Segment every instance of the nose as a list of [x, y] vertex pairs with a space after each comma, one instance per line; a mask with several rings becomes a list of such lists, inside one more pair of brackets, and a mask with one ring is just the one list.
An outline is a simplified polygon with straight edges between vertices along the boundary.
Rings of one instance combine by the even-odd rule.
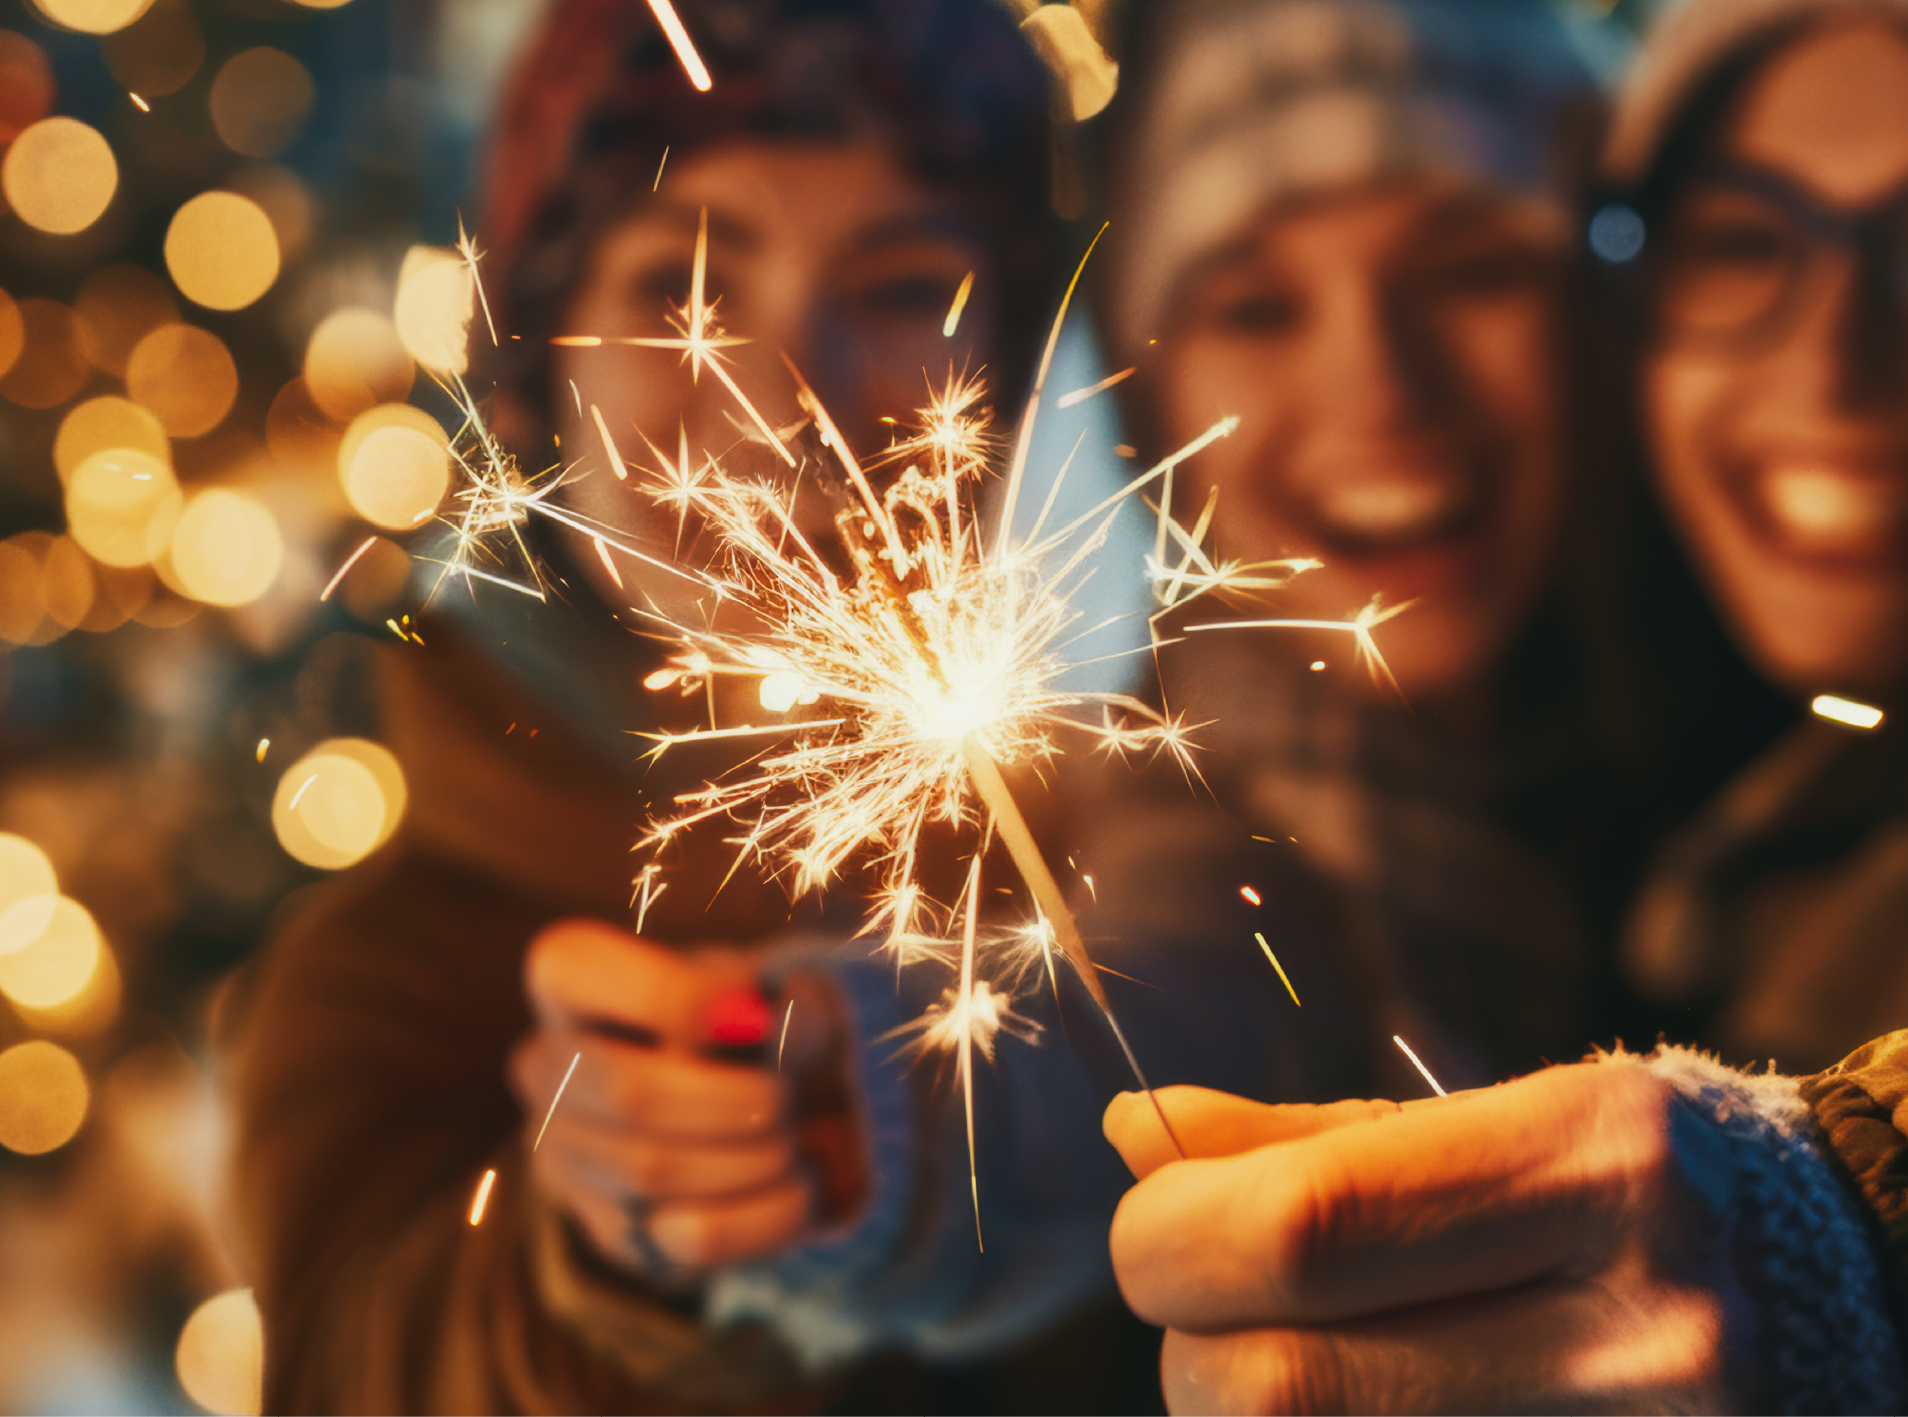
[[1903, 293], [1898, 289], [1899, 273], [1880, 250], [1862, 250], [1859, 254], [1838, 252], [1827, 265], [1817, 318], [1803, 331], [1804, 356], [1819, 364], [1818, 379], [1833, 406], [1844, 411], [1894, 410], [1900, 399], [1908, 363], [1908, 318], [1904, 318]]
[[1315, 404], [1326, 426], [1320, 430], [1333, 442], [1367, 443], [1394, 439], [1426, 424], [1436, 406], [1436, 365], [1423, 332], [1400, 301], [1376, 283], [1359, 282], [1342, 288], [1322, 313], [1314, 390]]

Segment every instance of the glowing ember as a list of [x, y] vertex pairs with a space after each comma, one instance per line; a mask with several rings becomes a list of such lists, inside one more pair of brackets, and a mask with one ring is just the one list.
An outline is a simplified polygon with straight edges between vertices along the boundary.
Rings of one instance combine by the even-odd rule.
[[1863, 730], [1872, 730], [1880, 725], [1884, 717], [1883, 711], [1872, 706], [1833, 695], [1819, 695], [1812, 701], [1811, 708], [1817, 716]]
[[1415, 1052], [1400, 1036], [1394, 1035], [1393, 1040], [1439, 1097], [1449, 1096], [1445, 1088], [1439, 1083]]
[[496, 1179], [497, 1174], [494, 1168], [487, 1168], [482, 1177], [474, 1197], [468, 1218], [469, 1224], [474, 1227], [480, 1224]]

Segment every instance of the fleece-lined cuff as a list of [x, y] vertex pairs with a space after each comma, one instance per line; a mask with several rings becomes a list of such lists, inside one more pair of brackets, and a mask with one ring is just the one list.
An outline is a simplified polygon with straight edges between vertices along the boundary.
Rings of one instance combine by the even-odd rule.
[[1760, 1410], [1775, 1412], [1900, 1412], [1908, 1405], [1899, 1334], [1886, 1299], [1881, 1236], [1832, 1162], [1795, 1078], [1739, 1073], [1698, 1052], [1663, 1045], [1641, 1063], [1673, 1086], [1707, 1136], [1683, 1148], [1685, 1169], [1724, 1221], [1728, 1241], [1744, 1261], [1744, 1282], [1755, 1302], [1757, 1328], [1752, 1338], [1766, 1389], [1754, 1396]]

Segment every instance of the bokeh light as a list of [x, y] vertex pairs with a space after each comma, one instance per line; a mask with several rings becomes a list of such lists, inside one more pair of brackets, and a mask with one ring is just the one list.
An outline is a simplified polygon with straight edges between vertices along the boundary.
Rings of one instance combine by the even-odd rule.
[[[12, 947], [0, 953], [0, 994], [28, 1008], [53, 1009], [75, 998], [84, 990], [98, 965], [103, 945], [97, 925], [82, 904], [60, 895], [49, 910], [42, 908], [41, 898], [31, 897], [10, 907], [0, 919], [0, 938]], [[31, 924], [41, 925], [36, 933]]]
[[286, 770], [279, 780], [272, 807], [272, 823], [281, 846], [298, 861], [322, 869], [340, 869], [355, 863], [384, 843], [397, 828], [407, 804], [406, 783], [396, 758], [380, 745], [363, 739], [342, 738], [325, 741]]
[[96, 368], [124, 380], [130, 355], [140, 340], [157, 327], [179, 323], [179, 310], [163, 281], [154, 273], [136, 265], [118, 264], [96, 271], [82, 283], [73, 305], [79, 319], [82, 353]]
[[109, 566], [127, 567], [147, 564], [167, 549], [182, 506], [182, 497], [170, 466], [149, 454], [131, 449], [113, 449], [91, 455], [77, 466], [67, 483], [65, 503], [71, 535], [89, 555]]
[[63, 417], [52, 448], [56, 470], [64, 482], [81, 461], [95, 453], [118, 448], [138, 449], [162, 461], [170, 461], [170, 445], [163, 425], [150, 410], [119, 396], [102, 395], [78, 404]]
[[38, 1033], [69, 1039], [84, 1039], [98, 1036], [114, 1023], [123, 1000], [124, 980], [112, 950], [102, 943], [96, 967], [82, 989], [68, 1000], [49, 1008], [34, 1008], [15, 1001], [12, 1006], [23, 1022]]
[[136, 23], [101, 41], [101, 50], [109, 71], [123, 87], [148, 99], [176, 92], [191, 80], [206, 59], [205, 37], [187, 0], [157, 0]]
[[468, 331], [474, 312], [475, 284], [468, 266], [457, 252], [444, 248], [413, 246], [406, 254], [400, 271], [394, 314], [397, 332], [406, 350], [420, 364], [429, 369], [460, 374], [466, 371]]
[[198, 437], [217, 427], [229, 412], [238, 392], [238, 369], [225, 345], [213, 333], [195, 326], [176, 324], [154, 329], [136, 345], [128, 361], [126, 380], [130, 399], [153, 412], [167, 433], [174, 438]]
[[450, 460], [447, 435], [432, 417], [410, 405], [390, 404], [369, 411], [354, 420], [339, 447], [340, 479], [353, 510], [375, 526], [397, 530], [413, 529], [434, 511], [450, 487]]
[[311, 243], [315, 224], [314, 202], [311, 192], [295, 173], [277, 164], [260, 162], [239, 170], [226, 179], [225, 187], [255, 202], [271, 222], [279, 245], [281, 264], [288, 267], [304, 255]]
[[262, 158], [274, 156], [295, 141], [311, 111], [316, 89], [306, 67], [286, 52], [270, 47], [258, 47], [236, 54], [222, 65], [210, 89], [209, 106], [214, 128], [227, 146], [242, 154]]
[[70, 1052], [47, 1040], [32, 1040], [0, 1052], [0, 1145], [19, 1154], [38, 1155], [57, 1149], [75, 1136], [85, 1119], [91, 1095], [82, 1068]]
[[329, 418], [345, 423], [380, 404], [401, 402], [409, 394], [415, 377], [412, 359], [393, 322], [375, 310], [351, 307], [332, 312], [315, 328], [307, 344], [303, 373], [309, 394]]
[[170, 569], [179, 586], [195, 600], [226, 608], [247, 604], [263, 595], [275, 581], [283, 563], [284, 545], [278, 526], [269, 509], [245, 494], [224, 488], [210, 488], [195, 495], [180, 514], [171, 542]]
[[181, 1385], [192, 1400], [211, 1413], [253, 1417], [262, 1411], [264, 1340], [262, 1320], [251, 1289], [233, 1289], [200, 1303], [182, 1327], [175, 1354], [175, 1368]]
[[84, 354], [80, 320], [70, 308], [50, 299], [31, 298], [18, 302], [23, 347], [5, 376], [0, 378], [0, 396], [30, 409], [50, 409], [70, 399], [82, 389], [92, 373]]
[[53, 116], [33, 124], [15, 138], [0, 161], [0, 188], [15, 213], [28, 225], [49, 234], [66, 235], [84, 230], [103, 214], [118, 188], [118, 166], [108, 142], [96, 129], [69, 117]]
[[386, 618], [407, 584], [412, 568], [411, 557], [400, 545], [384, 537], [375, 537], [368, 548], [358, 557], [334, 595], [359, 620], [374, 623]]
[[13, 30], [0, 30], [0, 146], [9, 143], [23, 130], [51, 112], [56, 89], [53, 73], [43, 50], [26, 37]]
[[23, 318], [18, 304], [4, 291], [0, 291], [0, 378], [10, 371], [24, 349], [26, 335]]
[[17, 537], [0, 543], [0, 638], [16, 645], [30, 643], [45, 616], [45, 598], [39, 557]]
[[269, 218], [257, 203], [232, 191], [208, 191], [189, 200], [177, 212], [169, 225], [164, 245], [165, 263], [180, 291], [191, 301], [211, 309], [230, 311], [248, 306], [265, 294], [280, 273], [280, 254], [276, 234]]
[[62, 631], [77, 629], [88, 622], [92, 612], [98, 588], [92, 561], [69, 535], [50, 538], [41, 560], [41, 570], [47, 618]]
[[152, 4], [152, 0], [33, 0], [34, 5], [49, 19], [63, 27], [94, 35], [108, 34], [124, 28], [138, 20]]
[[[12, 833], [0, 833], [0, 919], [19, 932], [22, 938], [0, 937], [0, 952], [29, 944], [45, 927], [58, 894], [57, 876], [46, 854], [31, 840]], [[16, 913], [15, 907], [29, 906], [26, 911]]]

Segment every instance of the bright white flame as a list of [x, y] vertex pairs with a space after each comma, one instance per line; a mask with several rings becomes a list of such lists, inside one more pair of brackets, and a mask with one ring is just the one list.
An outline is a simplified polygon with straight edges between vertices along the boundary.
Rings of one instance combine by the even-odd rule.
[[1813, 701], [1811, 707], [1816, 715], [1857, 729], [1870, 730], [1880, 725], [1884, 717], [1883, 711], [1872, 706], [1833, 695], [1819, 695]]

